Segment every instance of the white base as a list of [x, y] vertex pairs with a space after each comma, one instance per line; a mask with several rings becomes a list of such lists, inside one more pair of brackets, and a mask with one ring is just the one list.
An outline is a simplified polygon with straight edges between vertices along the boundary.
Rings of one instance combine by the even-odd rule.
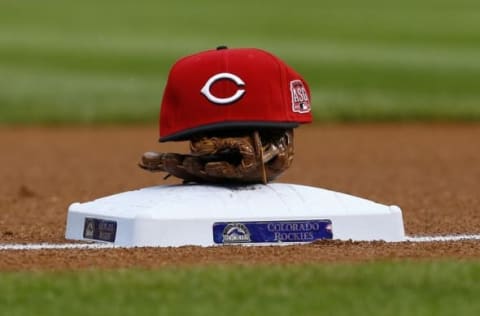
[[[187, 245], [210, 246], [219, 244], [214, 242], [213, 225], [218, 222], [243, 224], [252, 222], [269, 223], [274, 222], [289, 223], [293, 221], [330, 220], [333, 239], [363, 241], [382, 240], [392, 242], [403, 241], [405, 237], [401, 209], [396, 206], [387, 206], [364, 199], [341, 193], [313, 187], [289, 184], [274, 183], [266, 185], [255, 185], [240, 187], [232, 187], [205, 185], [156, 186], [109, 196], [85, 203], [74, 203], [69, 207], [66, 231], [66, 239], [111, 242], [116, 245], [129, 247], [142, 246], [182, 246]], [[305, 232], [309, 229], [308, 225], [284, 226], [290, 229], [285, 235], [292, 240], [278, 240], [274, 244], [289, 244], [295, 240], [305, 242]], [[253, 243], [246, 242], [243, 244], [262, 245], [273, 243]], [[277, 224], [276, 230], [281, 230]]]

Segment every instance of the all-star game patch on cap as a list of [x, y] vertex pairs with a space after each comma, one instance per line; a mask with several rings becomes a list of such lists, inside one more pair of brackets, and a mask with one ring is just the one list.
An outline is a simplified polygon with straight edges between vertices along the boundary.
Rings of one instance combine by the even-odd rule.
[[185, 140], [197, 133], [240, 128], [292, 128], [312, 121], [310, 89], [303, 78], [279, 58], [263, 50], [252, 48], [229, 49], [223, 45], [216, 49], [202, 52], [182, 58], [174, 64], [170, 72], [162, 101], [160, 115], [160, 142]]

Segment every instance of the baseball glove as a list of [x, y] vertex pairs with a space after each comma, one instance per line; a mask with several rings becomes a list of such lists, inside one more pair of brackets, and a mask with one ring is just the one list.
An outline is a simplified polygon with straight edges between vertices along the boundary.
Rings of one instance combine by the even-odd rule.
[[293, 129], [281, 130], [263, 130], [263, 131], [224, 133], [220, 136], [206, 135], [194, 137], [190, 140], [190, 154], [147, 152], [143, 154], [139, 167], [152, 172], [164, 172], [168, 173], [165, 179], [172, 175], [181, 179], [185, 182], [210, 183], [266, 183], [276, 178], [291, 165], [294, 153], [293, 140]]

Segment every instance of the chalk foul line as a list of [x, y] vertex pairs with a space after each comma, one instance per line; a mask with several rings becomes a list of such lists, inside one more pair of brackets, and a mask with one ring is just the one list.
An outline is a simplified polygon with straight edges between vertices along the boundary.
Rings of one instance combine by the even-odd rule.
[[54, 250], [83, 249], [104, 249], [121, 248], [112, 244], [100, 243], [61, 243], [57, 244], [45, 243], [27, 243], [25, 244], [0, 244], [0, 251], [5, 250]]
[[476, 240], [480, 240], [480, 234], [476, 234], [470, 235], [462, 234], [464, 235], [460, 235], [428, 236], [407, 236], [405, 237], [405, 241], [410, 242], [450, 242], [461, 241]]
[[[18, 244], [0, 244], [0, 251], [17, 250], [67, 250], [71, 249], [82, 250], [95, 250], [102, 249], [125, 248], [134, 248], [105, 243], [60, 243], [56, 244], [48, 243], [30, 243], [22, 244], [16, 243]], [[470, 235], [465, 234], [461, 235], [418, 236], [406, 236], [404, 242], [422, 243], [427, 242], [446, 242], [469, 241], [480, 240], [480, 234], [474, 234]]]

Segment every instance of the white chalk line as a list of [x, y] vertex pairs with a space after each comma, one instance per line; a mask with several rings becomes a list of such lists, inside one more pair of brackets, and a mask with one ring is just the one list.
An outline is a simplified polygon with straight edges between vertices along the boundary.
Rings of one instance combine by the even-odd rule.
[[[18, 250], [22, 251], [39, 250], [67, 250], [71, 249], [76, 250], [95, 250], [102, 249], [125, 248], [135, 248], [133, 247], [120, 246], [107, 243], [61, 243], [57, 244], [45, 243], [32, 243], [20, 244], [0, 244], [0, 251]], [[404, 242], [420, 243], [431, 242], [446, 242], [469, 241], [480, 240], [480, 234], [475, 234], [473, 235], [461, 235], [427, 236], [406, 236]]]
[[477, 235], [456, 235], [434, 236], [406, 236], [405, 239], [406, 242], [452, 242], [459, 241], [476, 240], [480, 240], [480, 234], [475, 234]]
[[61, 243], [57, 244], [45, 243], [29, 243], [25, 244], [0, 244], [0, 251], [5, 250], [59, 250], [80, 249], [78, 250], [87, 249], [105, 249], [120, 248], [122, 247], [111, 244], [101, 243]]

